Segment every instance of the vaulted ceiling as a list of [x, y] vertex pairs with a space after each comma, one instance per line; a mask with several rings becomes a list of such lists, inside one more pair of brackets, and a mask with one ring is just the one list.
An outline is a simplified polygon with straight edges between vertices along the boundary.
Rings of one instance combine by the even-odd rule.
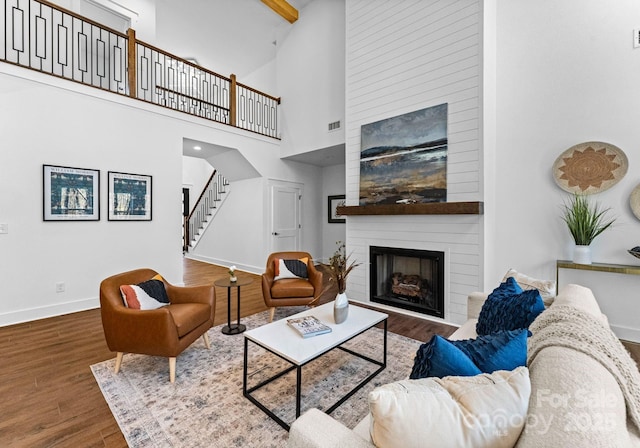
[[[182, 57], [197, 59], [201, 65], [223, 75], [236, 74], [240, 80], [275, 58], [278, 37], [284, 35], [295, 23], [291, 24], [260, 0], [156, 0], [156, 38], [158, 46]], [[300, 19], [304, 14], [303, 8], [313, 0], [286, 0], [299, 11]]]

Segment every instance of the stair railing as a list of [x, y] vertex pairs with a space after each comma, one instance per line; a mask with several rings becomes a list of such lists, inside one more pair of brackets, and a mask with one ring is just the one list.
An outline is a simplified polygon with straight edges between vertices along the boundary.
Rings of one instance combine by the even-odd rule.
[[112, 29], [45, 0], [4, 0], [0, 9], [0, 24], [5, 25], [0, 37], [0, 61], [133, 98], [270, 137], [278, 138], [278, 110], [280, 99], [237, 82], [235, 75], [223, 76], [137, 39], [135, 30], [129, 29], [126, 34]]
[[225, 177], [214, 170], [198, 199], [189, 216], [185, 218], [185, 222], [183, 248], [183, 252], [188, 252], [189, 246], [204, 229], [206, 223], [212, 215], [212, 210], [217, 208], [218, 204], [222, 198], [222, 194], [226, 193], [226, 188], [229, 184]]

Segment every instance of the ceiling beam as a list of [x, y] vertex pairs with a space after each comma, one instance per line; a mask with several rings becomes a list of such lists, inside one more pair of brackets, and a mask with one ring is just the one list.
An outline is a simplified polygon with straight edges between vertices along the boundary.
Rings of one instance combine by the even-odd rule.
[[275, 12], [281, 16], [289, 22], [293, 24], [298, 18], [298, 10], [295, 8], [285, 0], [260, 0]]

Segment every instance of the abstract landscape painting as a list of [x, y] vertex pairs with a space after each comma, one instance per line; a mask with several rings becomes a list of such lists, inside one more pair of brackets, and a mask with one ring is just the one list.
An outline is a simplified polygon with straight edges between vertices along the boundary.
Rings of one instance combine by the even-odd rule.
[[360, 195], [359, 205], [400, 204], [446, 202], [447, 190], [447, 163], [448, 141], [447, 134], [448, 104], [442, 104], [361, 126]]

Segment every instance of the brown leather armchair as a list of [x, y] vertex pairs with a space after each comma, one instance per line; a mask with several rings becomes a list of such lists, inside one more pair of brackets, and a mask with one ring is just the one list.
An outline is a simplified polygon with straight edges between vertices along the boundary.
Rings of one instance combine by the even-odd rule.
[[[270, 308], [270, 314], [269, 323], [274, 319], [275, 307], [308, 305], [318, 297], [322, 291], [323, 279], [323, 274], [315, 268], [311, 255], [306, 252], [277, 252], [271, 254], [268, 258], [266, 265], [266, 271], [262, 276], [262, 288], [263, 296], [266, 306]], [[308, 260], [307, 267], [308, 279], [296, 278], [287, 278], [274, 281], [275, 274], [274, 259], [299, 259], [307, 256]]]
[[100, 283], [100, 298], [102, 322], [106, 341], [109, 349], [117, 353], [115, 373], [119, 373], [124, 353], [136, 353], [169, 358], [170, 381], [175, 382], [176, 359], [179, 354], [202, 335], [206, 347], [210, 348], [207, 330], [213, 326], [215, 310], [215, 290], [213, 286], [183, 287], [176, 287], [163, 280], [170, 304], [157, 309], [141, 310], [126, 308], [120, 290], [121, 285], [137, 284], [149, 280], [158, 273], [150, 269], [138, 269], [111, 276]]

